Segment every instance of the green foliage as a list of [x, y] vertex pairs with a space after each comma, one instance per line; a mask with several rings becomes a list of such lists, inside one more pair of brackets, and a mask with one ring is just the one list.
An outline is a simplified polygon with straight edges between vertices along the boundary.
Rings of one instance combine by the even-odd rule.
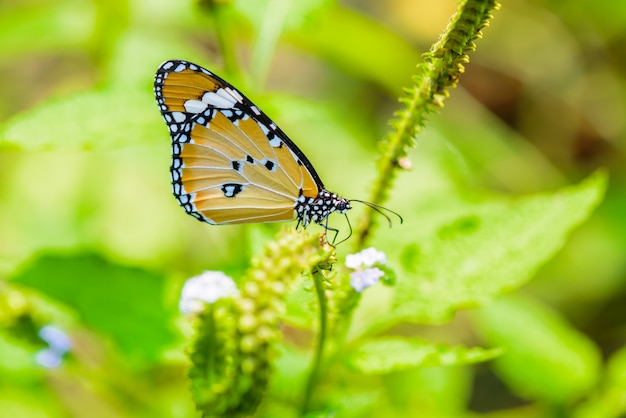
[[175, 342], [175, 335], [171, 329], [172, 316], [170, 311], [165, 309], [164, 281], [161, 275], [136, 268], [113, 264], [93, 254], [70, 256], [43, 256], [37, 259], [15, 277], [11, 282], [36, 290], [73, 309], [83, 324], [108, 336], [127, 354], [137, 356], [139, 360], [147, 359], [155, 361], [164, 349]]
[[[100, 150], [114, 149], [143, 143], [158, 132], [157, 125], [152, 115], [155, 107], [150, 98], [140, 91], [122, 89], [80, 93], [50, 102], [11, 120], [5, 127], [1, 135], [0, 149], [28, 151], [75, 150]], [[129, 109], [135, 109], [132, 119], [128, 117]], [[49, 129], [52, 125], [56, 129]]]
[[366, 374], [377, 374], [388, 373], [418, 367], [461, 365], [487, 361], [501, 354], [501, 349], [484, 349], [480, 347], [469, 348], [461, 346], [449, 346], [442, 344], [434, 344], [420, 340], [395, 337], [383, 337], [366, 342], [352, 353], [349, 358], [349, 364], [357, 370]]
[[274, 346], [281, 336], [278, 330], [285, 294], [301, 273], [302, 269], [310, 269], [327, 262], [330, 255], [329, 246], [320, 247], [318, 236], [301, 237], [297, 232], [283, 233], [277, 240], [267, 245], [262, 256], [254, 259], [251, 267], [244, 277], [241, 294], [237, 297], [219, 300], [200, 314], [196, 321], [196, 334], [191, 354], [192, 366], [189, 373], [197, 406], [203, 416], [210, 417], [232, 416], [236, 417], [250, 415], [255, 411], [265, 391], [271, 371], [271, 365], [276, 355]]
[[[423, 57], [425, 62], [419, 66], [418, 75], [414, 77], [414, 84], [405, 90], [407, 95], [399, 100], [405, 107], [396, 113], [390, 124], [393, 129], [382, 144], [382, 151], [378, 162], [379, 180], [375, 183], [371, 201], [377, 204], [383, 204], [387, 198], [397, 172], [403, 165], [402, 160], [406, 158], [410, 149], [415, 146], [415, 136], [420, 134], [425, 124], [427, 115], [442, 107], [444, 101], [449, 95], [448, 89], [456, 87], [459, 77], [464, 71], [464, 64], [469, 61], [468, 53], [475, 50], [474, 40], [481, 38], [481, 31], [492, 17], [491, 12], [499, 7], [496, 1], [479, 1], [467, 0], [459, 3], [458, 12], [452, 17], [446, 30], [437, 43]], [[362, 223], [358, 244], [362, 247], [367, 240], [373, 225], [372, 217], [366, 217]]]
[[[626, 6], [619, 2], [568, 4], [535, 1], [497, 5], [494, 1], [355, 3], [348, 7], [332, 0], [140, 1], [97, 3], [19, 0], [3, 6], [0, 15], [0, 90], [0, 413], [4, 416], [83, 416], [85, 410], [102, 417], [256, 416], [261, 417], [397, 417], [529, 416], [620, 417], [626, 413], [626, 352], [622, 336], [626, 239], [623, 137], [624, 71], [618, 48]], [[170, 195], [168, 137], [151, 93], [152, 77], [160, 61], [177, 58], [194, 60], [232, 81], [270, 115], [306, 153], [329, 189], [351, 198], [383, 203], [405, 219], [390, 229], [376, 227], [379, 214], [360, 206], [349, 213], [354, 230], [348, 242], [332, 249], [318, 231], [280, 231], [273, 225], [210, 227], [185, 216]], [[239, 294], [217, 300], [187, 319], [175, 311], [182, 281], [207, 269], [227, 272], [237, 282]], [[381, 282], [359, 293], [349, 284], [355, 269], [344, 266], [347, 252], [362, 250], [367, 242], [386, 254]], [[38, 332], [50, 323], [68, 332], [73, 346], [59, 369], [45, 369], [35, 361], [48, 344]], [[339, 216], [329, 222], [344, 238], [351, 231]], [[389, 106], [405, 86], [398, 111]]]
[[581, 398], [597, 383], [601, 360], [600, 353], [592, 341], [574, 329], [555, 313], [537, 303], [521, 298], [507, 298], [491, 304], [479, 313], [479, 321], [485, 337], [490, 344], [503, 347], [507, 354], [495, 360], [495, 367], [500, 376], [520, 395], [530, 399], [538, 399], [550, 404], [569, 404]]
[[605, 176], [598, 174], [577, 185], [567, 188], [555, 193], [501, 201], [493, 200], [470, 208], [452, 222], [442, 225], [419, 245], [409, 244], [408, 250], [412, 255], [404, 259], [407, 270], [403, 280], [399, 280], [394, 294], [393, 309], [383, 316], [383, 320], [396, 320], [401, 319], [426, 323], [435, 323], [450, 317], [458, 308], [480, 305], [502, 292], [519, 287], [532, 278], [538, 268], [562, 248], [571, 230], [588, 218], [591, 212], [601, 200], [606, 184]]
[[622, 415], [626, 405], [625, 399], [626, 389], [626, 349], [622, 348], [614, 353], [609, 360], [601, 383], [588, 401], [582, 404], [575, 412], [576, 418], [582, 418], [598, 416], [618, 416]]

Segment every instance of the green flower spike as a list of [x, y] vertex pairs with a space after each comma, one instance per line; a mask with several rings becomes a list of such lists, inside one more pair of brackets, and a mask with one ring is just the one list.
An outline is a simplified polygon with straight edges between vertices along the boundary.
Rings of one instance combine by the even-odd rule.
[[[405, 169], [411, 165], [405, 161], [408, 157], [408, 153], [415, 145], [415, 137], [423, 130], [428, 115], [443, 107], [449, 89], [456, 87], [460, 76], [464, 71], [464, 65], [469, 62], [469, 53], [476, 49], [474, 41], [482, 37], [482, 31], [492, 18], [492, 11], [499, 9], [499, 4], [492, 0], [465, 0], [460, 2], [456, 13], [452, 16], [446, 29], [438, 41], [432, 46], [431, 50], [423, 55], [424, 63], [418, 65], [418, 73], [413, 79], [413, 84], [405, 90], [406, 95], [399, 100], [405, 106], [396, 113], [390, 123], [392, 130], [381, 143], [381, 155], [378, 161], [378, 178], [374, 184], [370, 201], [381, 206], [387, 199], [399, 169]], [[357, 232], [356, 250], [362, 249], [373, 231], [374, 223], [371, 213], [367, 213], [360, 223]]]
[[189, 375], [197, 407], [205, 417], [241, 417], [253, 414], [260, 402], [267, 386], [272, 369], [271, 364], [276, 354], [275, 345], [280, 338], [280, 317], [284, 307], [284, 298], [292, 283], [305, 271], [318, 270], [318, 266], [331, 262], [334, 249], [318, 238], [301, 231], [280, 234], [278, 240], [267, 245], [262, 256], [254, 259], [250, 268], [243, 279], [239, 296], [221, 298], [208, 305], [197, 317], [195, 339], [192, 344], [190, 356], [192, 364]]

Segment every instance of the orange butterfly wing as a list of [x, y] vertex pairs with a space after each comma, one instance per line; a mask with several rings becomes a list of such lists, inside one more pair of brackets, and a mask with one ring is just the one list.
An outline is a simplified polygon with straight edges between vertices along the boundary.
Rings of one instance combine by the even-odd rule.
[[[173, 160], [171, 168], [173, 191], [181, 206], [191, 215], [202, 221], [212, 224], [288, 221], [297, 217], [306, 225], [311, 220], [319, 222], [335, 209], [331, 200], [319, 200], [320, 192], [325, 191], [321, 181], [309, 161], [291, 140], [257, 107], [231, 85], [202, 67], [185, 61], [166, 61], [157, 71], [154, 87], [158, 105], [170, 131]], [[314, 213], [311, 203], [319, 206]], [[331, 197], [338, 198], [326, 192]]]

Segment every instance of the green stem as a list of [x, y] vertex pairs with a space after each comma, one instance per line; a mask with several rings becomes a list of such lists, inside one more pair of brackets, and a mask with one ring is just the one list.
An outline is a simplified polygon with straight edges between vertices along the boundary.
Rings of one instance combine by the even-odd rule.
[[[393, 130], [385, 139], [378, 165], [378, 178], [375, 183], [370, 201], [379, 205], [384, 204], [399, 170], [403, 169], [402, 159], [407, 157], [409, 150], [415, 146], [415, 138], [424, 128], [427, 116], [442, 108], [451, 88], [456, 86], [459, 78], [464, 71], [464, 65], [469, 62], [468, 53], [475, 50], [475, 41], [482, 36], [482, 31], [492, 17], [491, 12], [499, 8], [499, 4], [494, 0], [460, 0], [456, 14], [451, 17], [447, 28], [440, 38], [424, 56], [424, 63], [420, 64], [413, 85], [406, 89], [407, 95], [399, 100], [406, 106], [395, 114], [395, 118], [390, 123]], [[355, 246], [358, 251], [365, 246], [375, 226], [371, 211], [368, 211], [357, 229], [357, 241]]]
[[281, 34], [283, 30], [291, 2], [283, 0], [270, 0], [267, 5], [264, 16], [261, 20], [261, 24], [253, 50], [251, 60], [251, 67], [255, 76], [256, 87], [260, 88], [264, 83], [270, 68], [271, 60], [273, 56]]
[[233, 77], [239, 75], [239, 67], [235, 53], [234, 41], [235, 37], [231, 29], [232, 15], [231, 6], [226, 2], [221, 2], [213, 0], [199, 0], [198, 3], [199, 8], [204, 11], [212, 22], [215, 28], [215, 33], [217, 40], [224, 62], [224, 72]]
[[312, 270], [312, 275], [319, 303], [320, 324], [316, 349], [314, 356], [311, 370], [307, 384], [302, 409], [302, 416], [310, 411], [310, 407], [312, 395], [321, 373], [321, 367], [328, 330], [328, 301], [326, 295], [324, 283], [324, 277], [320, 268], [317, 267]]
[[215, 22], [217, 39], [224, 62], [224, 69], [227, 74], [238, 75], [239, 67], [235, 53], [235, 49], [233, 40], [235, 39], [231, 30], [230, 29], [228, 11], [224, 9], [227, 6], [216, 6], [213, 15]]

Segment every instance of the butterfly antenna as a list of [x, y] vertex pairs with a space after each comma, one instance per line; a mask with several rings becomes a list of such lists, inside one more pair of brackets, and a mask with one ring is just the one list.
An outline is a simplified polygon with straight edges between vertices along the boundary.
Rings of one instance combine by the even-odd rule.
[[391, 219], [384, 211], [391, 213], [399, 218], [401, 224], [403, 223], [403, 219], [401, 215], [387, 208], [377, 204], [371, 202], [353, 199], [349, 202], [358, 202], [363, 204], [369, 207], [377, 212], [386, 218], [388, 222], [390, 227], [392, 227], [392, 223]]

